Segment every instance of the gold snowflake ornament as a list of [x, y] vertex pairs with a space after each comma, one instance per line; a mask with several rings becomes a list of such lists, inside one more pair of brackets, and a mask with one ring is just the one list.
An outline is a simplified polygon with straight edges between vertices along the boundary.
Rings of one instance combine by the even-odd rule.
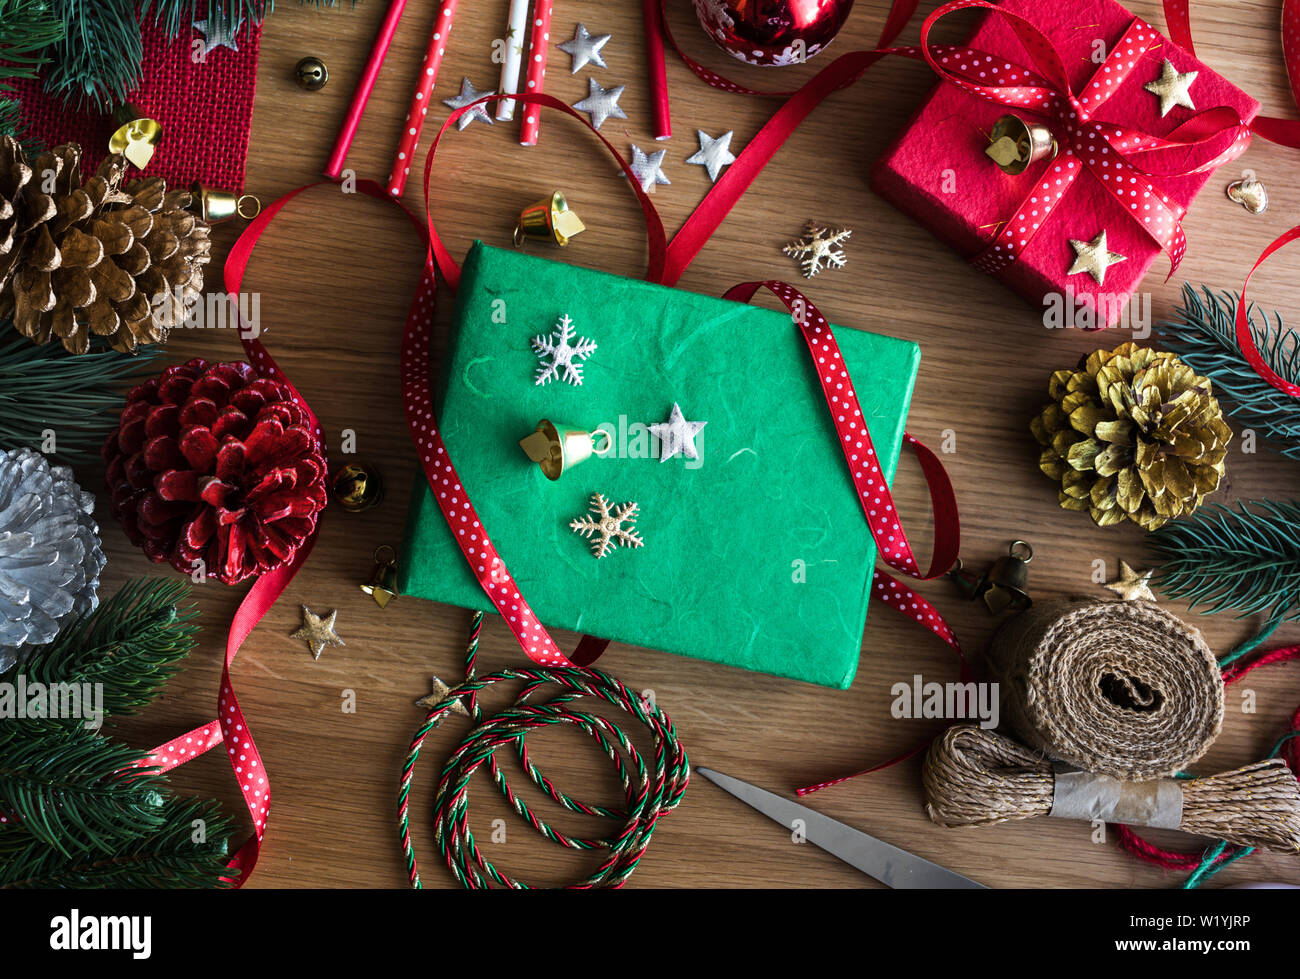
[[784, 253], [798, 260], [805, 278], [811, 278], [824, 268], [843, 268], [847, 262], [844, 253], [839, 246], [851, 236], [850, 229], [832, 229], [815, 221], [808, 221], [802, 237], [786, 244], [782, 249]]
[[639, 512], [639, 505], [633, 501], [614, 506], [601, 494], [592, 494], [588, 516], [572, 520], [569, 525], [570, 529], [581, 536], [590, 540], [592, 553], [599, 560], [620, 544], [625, 547], [640, 548], [644, 543], [641, 537], [631, 528]]

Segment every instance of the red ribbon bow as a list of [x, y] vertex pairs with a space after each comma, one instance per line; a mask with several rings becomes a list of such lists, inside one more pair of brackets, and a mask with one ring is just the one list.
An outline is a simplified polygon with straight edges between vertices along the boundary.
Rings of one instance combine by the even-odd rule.
[[[1161, 191], [1150, 176], [1183, 176], [1216, 168], [1243, 153], [1250, 139], [1250, 127], [1230, 107], [1217, 107], [1196, 114], [1163, 138], [1099, 118], [1097, 114], [1124, 82], [1160, 35], [1153, 26], [1136, 17], [1091, 78], [1076, 92], [1071, 86], [1062, 55], [1047, 36], [1027, 19], [982, 0], [955, 0], [934, 11], [922, 24], [919, 46], [927, 63], [941, 78], [985, 100], [1047, 121], [1060, 149], [1039, 180], [987, 247], [971, 260], [979, 270], [993, 274], [1015, 262], [1077, 178], [1087, 169], [1138, 223], [1142, 230], [1171, 257], [1170, 276], [1177, 268], [1187, 247], [1181, 221], [1186, 209]], [[944, 16], [968, 8], [983, 8], [1006, 19], [1032, 61], [1033, 69], [1016, 64], [1003, 54], [992, 54], [958, 46], [928, 44], [929, 30]]]

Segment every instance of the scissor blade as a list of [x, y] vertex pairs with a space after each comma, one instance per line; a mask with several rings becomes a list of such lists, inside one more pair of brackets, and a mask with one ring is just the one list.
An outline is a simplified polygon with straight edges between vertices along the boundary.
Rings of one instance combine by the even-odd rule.
[[879, 882], [896, 889], [926, 888], [967, 889], [987, 889], [983, 885], [801, 805], [740, 780], [706, 768], [695, 768], [696, 772], [771, 819], [793, 830], [796, 819], [802, 821], [804, 837], [809, 841]]

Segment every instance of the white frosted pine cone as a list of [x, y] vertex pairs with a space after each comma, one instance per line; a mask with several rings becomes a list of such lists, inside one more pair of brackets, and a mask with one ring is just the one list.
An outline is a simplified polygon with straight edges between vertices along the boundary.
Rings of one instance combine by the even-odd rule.
[[54, 640], [64, 619], [95, 609], [100, 575], [105, 560], [93, 515], [93, 495], [82, 490], [67, 467], [51, 467], [43, 455], [26, 448], [10, 451], [0, 450], [0, 674], [25, 657], [25, 649]]

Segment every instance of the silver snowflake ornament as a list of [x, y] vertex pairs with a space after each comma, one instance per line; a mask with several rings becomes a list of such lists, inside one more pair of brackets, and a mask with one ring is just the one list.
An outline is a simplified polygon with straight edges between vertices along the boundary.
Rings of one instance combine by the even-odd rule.
[[51, 467], [43, 455], [26, 448], [0, 452], [0, 674], [24, 659], [31, 646], [52, 642], [65, 621], [96, 608], [99, 575], [106, 563], [93, 514], [94, 497], [80, 488], [67, 467]]
[[639, 505], [635, 502], [626, 502], [614, 507], [602, 494], [592, 494], [588, 510], [589, 516], [572, 520], [569, 525], [571, 530], [590, 541], [593, 555], [598, 559], [602, 558], [617, 546], [639, 548], [643, 546], [643, 539], [632, 528], [639, 511]]
[[631, 144], [633, 158], [629, 167], [644, 191], [648, 193], [653, 193], [655, 186], [660, 184], [667, 185], [671, 183], [663, 173], [662, 164], [666, 156], [666, 150], [659, 150], [648, 155], [643, 152], [637, 145]]
[[851, 231], [847, 229], [833, 229], [814, 221], [808, 221], [803, 236], [783, 246], [784, 253], [799, 260], [804, 277], [811, 278], [824, 268], [843, 268], [847, 262], [844, 253], [839, 246], [850, 237]]
[[649, 425], [649, 431], [660, 441], [660, 459], [661, 463], [679, 454], [689, 459], [698, 459], [699, 455], [694, 438], [708, 422], [686, 420], [679, 404], [674, 403], [668, 422]]
[[[482, 98], [496, 94], [495, 91], [477, 91], [466, 76], [462, 81], [461, 91], [457, 96], [443, 100], [443, 104], [455, 110], [461, 109]], [[485, 103], [474, 107], [459, 117], [457, 121], [458, 131], [462, 131], [477, 119], [493, 126], [494, 122], [488, 111], [488, 105]]]
[[575, 74], [589, 63], [602, 68], [608, 67], [601, 54], [601, 50], [613, 37], [609, 34], [594, 36], [590, 34], [584, 24], [579, 23], [572, 40], [558, 44], [560, 50], [571, 56], [571, 74]]
[[728, 131], [716, 139], [711, 137], [704, 130], [696, 130], [700, 146], [700, 150], [686, 159], [685, 163], [705, 166], [711, 181], [716, 182], [723, 167], [735, 162], [736, 157], [728, 150], [735, 131]]
[[577, 337], [572, 319], [566, 314], [561, 316], [551, 334], [534, 336], [531, 341], [531, 345], [541, 362], [536, 371], [535, 385], [543, 385], [552, 380], [562, 380], [572, 385], [579, 386], [583, 383], [581, 362], [597, 350], [596, 342], [584, 337]]
[[617, 102], [626, 87], [621, 85], [610, 89], [605, 89], [593, 78], [589, 78], [589, 96], [573, 105], [575, 109], [589, 114], [593, 128], [599, 130], [605, 121], [610, 117], [626, 119], [626, 115]]

